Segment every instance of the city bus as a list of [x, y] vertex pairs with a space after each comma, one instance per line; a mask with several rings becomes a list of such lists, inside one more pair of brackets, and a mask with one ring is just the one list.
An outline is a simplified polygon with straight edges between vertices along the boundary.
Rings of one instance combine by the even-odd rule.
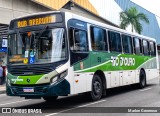
[[27, 99], [37, 99], [42, 98], [47, 101], [52, 101], [56, 100], [58, 96], [67, 96], [76, 94], [85, 93], [92, 100], [98, 100], [107, 94], [105, 89], [135, 84], [138, 88], [145, 88], [147, 81], [159, 76], [159, 67], [156, 40], [152, 38], [129, 32], [125, 30], [102, 23], [70, 12], [53, 11], [51, 12], [46, 12], [34, 14], [14, 19], [10, 23], [8, 37], [7, 80], [6, 78], [6, 94], [9, 96], [17, 96], [24, 97]]

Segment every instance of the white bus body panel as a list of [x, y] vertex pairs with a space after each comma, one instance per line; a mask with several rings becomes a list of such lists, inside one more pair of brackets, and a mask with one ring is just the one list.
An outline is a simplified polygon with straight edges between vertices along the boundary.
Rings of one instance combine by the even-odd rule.
[[[106, 88], [112, 88], [120, 86], [128, 85], [130, 84], [139, 83], [139, 79], [140, 71], [139, 69], [135, 70], [119, 71], [114, 71], [104, 72], [106, 79]], [[68, 69], [70, 73], [69, 72], [68, 78], [69, 82], [71, 82], [71, 94], [83, 93], [84, 92], [91, 91], [93, 74], [91, 73], [80, 73], [82, 74], [75, 73], [73, 67], [72, 67]], [[149, 40], [155, 41], [154, 39], [140, 35], [131, 33], [121, 29], [95, 21], [78, 15], [67, 12], [65, 13], [66, 21], [66, 26], [69, 19], [75, 19], [83, 21], [88, 22], [87, 26], [88, 30], [88, 33], [90, 33], [90, 23], [101, 26], [102, 27], [109, 28], [105, 30], [109, 30], [108, 29], [116, 30], [123, 33], [127, 33], [130, 35], [138, 36], [142, 38], [145, 38]], [[146, 74], [146, 79], [149, 80], [159, 76], [159, 70], [157, 70], [157, 69], [147, 69], [145, 70]], [[90, 52], [91, 50], [91, 39], [90, 34], [88, 34], [89, 48]], [[158, 68], [159, 69], [159, 66], [157, 62], [157, 66]], [[157, 57], [157, 61], [158, 63], [158, 58]], [[74, 81], [71, 81], [72, 79]], [[78, 75], [80, 76], [77, 76]]]

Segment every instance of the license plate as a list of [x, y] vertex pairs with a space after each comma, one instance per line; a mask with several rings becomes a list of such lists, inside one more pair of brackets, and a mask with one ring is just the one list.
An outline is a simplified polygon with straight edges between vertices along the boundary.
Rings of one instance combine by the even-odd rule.
[[23, 88], [23, 92], [34, 92], [34, 88]]

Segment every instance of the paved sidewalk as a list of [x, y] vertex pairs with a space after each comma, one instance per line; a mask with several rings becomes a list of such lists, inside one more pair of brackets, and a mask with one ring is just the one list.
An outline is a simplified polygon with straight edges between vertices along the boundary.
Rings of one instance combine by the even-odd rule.
[[6, 85], [4, 84], [2, 85], [0, 85], [0, 94], [6, 93]]

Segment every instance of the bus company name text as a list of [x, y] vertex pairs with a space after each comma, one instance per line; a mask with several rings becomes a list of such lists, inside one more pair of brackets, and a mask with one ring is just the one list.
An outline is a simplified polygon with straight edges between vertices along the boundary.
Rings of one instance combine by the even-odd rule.
[[111, 56], [112, 67], [113, 66], [134, 66], [135, 64], [135, 58], [121, 57], [117, 57]]

